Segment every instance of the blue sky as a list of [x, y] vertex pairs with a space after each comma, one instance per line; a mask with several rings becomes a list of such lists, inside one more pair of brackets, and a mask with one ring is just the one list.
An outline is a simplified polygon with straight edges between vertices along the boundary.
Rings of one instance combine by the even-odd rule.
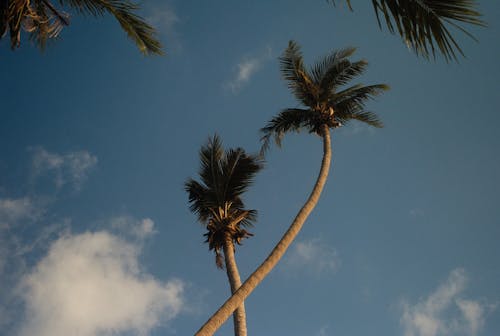
[[[183, 182], [197, 173], [199, 147], [216, 131], [228, 147], [242, 146], [249, 151], [259, 150], [259, 128], [282, 108], [298, 106], [279, 75], [277, 58], [292, 38], [299, 43], [309, 64], [332, 50], [352, 46], [359, 47], [354, 59], [365, 58], [371, 63], [361, 82], [390, 84], [391, 90], [367, 106], [381, 117], [387, 127], [373, 130], [354, 123], [333, 133], [333, 162], [330, 178], [318, 206], [282, 262], [246, 302], [250, 335], [386, 335], [423, 336], [456, 335], [491, 336], [500, 334], [500, 234], [498, 198], [500, 188], [498, 76], [500, 5], [497, 1], [480, 1], [488, 29], [470, 27], [479, 42], [457, 35], [467, 57], [458, 64], [418, 59], [397, 37], [378, 30], [371, 6], [355, 2], [353, 14], [343, 6], [335, 8], [324, 1], [240, 2], [194, 4], [183, 1], [147, 1], [141, 14], [157, 27], [168, 56], [143, 57], [110, 17], [95, 19], [74, 16], [59, 40], [41, 54], [24, 38], [21, 49], [10, 51], [6, 40], [0, 41], [0, 118], [0, 335], [192, 335], [230, 293], [225, 273], [215, 268], [214, 257], [203, 242], [203, 229], [189, 211]], [[266, 166], [245, 198], [249, 208], [259, 209], [259, 220], [251, 237], [235, 254], [243, 279], [251, 273], [277, 242], [311, 189], [321, 160], [321, 139], [302, 132], [287, 136], [281, 149], [271, 148]], [[217, 334], [232, 335], [230, 321]]]

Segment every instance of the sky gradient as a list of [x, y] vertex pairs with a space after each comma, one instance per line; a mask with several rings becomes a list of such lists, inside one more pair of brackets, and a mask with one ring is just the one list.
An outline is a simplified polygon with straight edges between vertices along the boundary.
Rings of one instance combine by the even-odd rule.
[[[112, 18], [74, 17], [59, 39], [42, 54], [24, 38], [21, 48], [12, 53], [6, 39], [0, 40], [0, 278], [0, 335], [4, 336], [192, 335], [230, 294], [225, 272], [216, 268], [214, 255], [203, 242], [204, 229], [189, 210], [183, 183], [199, 171], [198, 148], [216, 131], [227, 147], [243, 147], [250, 152], [259, 150], [259, 129], [282, 108], [299, 106], [280, 77], [277, 59], [291, 38], [300, 44], [308, 65], [334, 49], [352, 46], [359, 48], [352, 59], [366, 59], [370, 66], [360, 81], [365, 84], [388, 83], [392, 89], [367, 105], [369, 110], [377, 112], [386, 126], [381, 130], [354, 123], [332, 132], [333, 160], [329, 179], [319, 203], [284, 259], [246, 302], [249, 335], [344, 335], [431, 336], [452, 335], [495, 336], [500, 334], [500, 212], [499, 201], [500, 183], [498, 78], [500, 74], [500, 2], [482, 0], [479, 7], [489, 28], [469, 27], [479, 42], [457, 33], [466, 56], [459, 64], [419, 59], [395, 36], [379, 30], [370, 4], [354, 3], [354, 12], [319, 1], [236, 2], [191, 4], [185, 1], [147, 1], [141, 13], [157, 28], [167, 53], [166, 57], [143, 57]], [[253, 271], [283, 234], [311, 190], [321, 161], [321, 138], [304, 133], [287, 135], [281, 148], [271, 147], [265, 167], [244, 199], [248, 207], [260, 211], [253, 237], [237, 248], [236, 257], [243, 280]], [[231, 320], [217, 334], [232, 335]]]

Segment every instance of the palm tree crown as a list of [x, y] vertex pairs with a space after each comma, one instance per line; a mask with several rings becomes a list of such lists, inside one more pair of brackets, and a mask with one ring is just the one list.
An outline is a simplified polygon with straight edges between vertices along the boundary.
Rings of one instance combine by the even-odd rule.
[[350, 48], [334, 51], [322, 60], [306, 70], [300, 48], [294, 41], [290, 41], [280, 60], [280, 68], [283, 78], [288, 82], [288, 86], [294, 95], [306, 108], [287, 108], [283, 110], [275, 117], [269, 121], [265, 127], [261, 129], [263, 136], [263, 153], [269, 146], [270, 139], [274, 136], [275, 141], [279, 146], [285, 133], [304, 129], [322, 136], [322, 129], [325, 124], [329, 128], [336, 128], [353, 120], [364, 122], [375, 127], [383, 127], [382, 123], [374, 113], [365, 110], [365, 101], [378, 95], [389, 88], [386, 84], [379, 84], [367, 86], [359, 84], [340, 89], [354, 78], [362, 74], [369, 64], [364, 60], [352, 62], [347, 59], [355, 52], [355, 48]]
[[[451, 30], [455, 29], [461, 31], [470, 37], [475, 39], [460, 23], [482, 26], [486, 26], [485, 22], [480, 19], [481, 15], [476, 9], [477, 1], [473, 0], [371, 0], [380, 29], [384, 20], [389, 32], [399, 34], [405, 43], [418, 54], [427, 58], [431, 56], [435, 57], [437, 50], [441, 53], [447, 61], [452, 60], [457, 60], [457, 52], [463, 56], [463, 52], [456, 40]], [[350, 0], [346, 0], [348, 6], [352, 9]], [[334, 4], [336, 0], [328, 0]]]
[[[24, 30], [30, 34], [30, 38], [43, 50], [49, 39], [57, 37], [64, 26], [69, 25], [69, 15], [53, 5], [50, 0], [0, 0], [0, 40], [9, 30], [10, 34], [11, 48], [14, 49], [20, 46], [21, 36], [21, 30]], [[144, 54], [162, 54], [161, 43], [155, 38], [155, 30], [134, 12], [138, 10], [139, 6], [127, 0], [58, 0], [59, 5], [72, 9], [81, 14], [96, 16], [101, 16], [105, 14], [112, 14], [117, 20], [122, 28]]]
[[221, 141], [217, 135], [209, 140], [207, 145], [202, 147], [200, 151], [201, 166], [199, 172], [201, 183], [190, 178], [185, 184], [185, 189], [189, 195], [190, 210], [198, 215], [198, 219], [207, 229], [205, 235], [210, 250], [214, 250], [216, 257], [216, 265], [222, 269], [222, 260], [221, 253], [226, 235], [229, 234], [234, 243], [241, 244], [242, 239], [253, 235], [244, 228], [251, 227], [257, 216], [256, 210], [246, 210], [241, 196], [251, 184], [257, 172], [263, 168], [263, 162], [258, 156], [246, 154], [244, 150], [240, 148], [224, 151]]

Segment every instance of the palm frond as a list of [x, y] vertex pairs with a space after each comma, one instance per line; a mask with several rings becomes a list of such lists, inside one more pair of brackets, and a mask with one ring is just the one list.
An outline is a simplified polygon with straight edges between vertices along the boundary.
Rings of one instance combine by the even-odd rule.
[[389, 85], [383, 84], [377, 84], [373, 85], [365, 86], [361, 84], [357, 84], [341, 91], [335, 93], [333, 97], [333, 107], [337, 114], [343, 111], [342, 107], [343, 107], [342, 103], [346, 102], [351, 103], [353, 102], [360, 105], [360, 106], [364, 106], [364, 104], [367, 100], [372, 99], [386, 91], [390, 89]]
[[112, 14], [117, 20], [122, 28], [127, 34], [136, 44], [142, 53], [147, 54], [163, 54], [161, 43], [156, 37], [155, 29], [147, 23], [139, 16], [135, 12], [139, 10], [140, 6], [127, 0], [58, 0], [63, 5], [67, 5], [81, 13], [96, 16], [101, 16], [106, 13]]
[[261, 155], [264, 155], [270, 147], [270, 142], [273, 137], [277, 145], [281, 147], [281, 141], [285, 134], [291, 131], [299, 132], [302, 127], [306, 125], [310, 117], [311, 112], [310, 110], [294, 108], [288, 108], [281, 111], [278, 115], [274, 117], [260, 130], [262, 134], [261, 140], [262, 144], [261, 149]]
[[253, 182], [256, 173], [263, 168], [263, 160], [255, 155], [247, 155], [244, 150], [240, 148], [236, 149], [231, 149], [227, 151], [223, 161], [221, 172], [225, 180], [223, 194], [226, 199], [238, 199], [248, 188]]
[[240, 221], [240, 225], [243, 227], [252, 227], [253, 225], [257, 220], [258, 213], [257, 210], [247, 210], [247, 214], [244, 219]]
[[280, 69], [283, 78], [288, 82], [288, 86], [297, 99], [301, 101], [304, 105], [309, 106], [315, 101], [319, 91], [307, 69], [305, 67], [303, 63], [303, 58], [300, 50], [300, 46], [294, 41], [289, 41], [289, 44], [279, 59], [280, 63]]
[[365, 60], [361, 60], [356, 62], [351, 62], [345, 58], [340, 61], [327, 71], [321, 82], [321, 86], [322, 92], [321, 99], [328, 99], [332, 97], [335, 93], [338, 88], [347, 84], [356, 77], [361, 75], [366, 69], [368, 64]]
[[224, 150], [220, 138], [214, 134], [213, 138], [209, 138], [207, 145], [201, 147], [199, 154], [201, 163], [199, 174], [201, 180], [214, 196], [218, 205], [223, 205], [223, 185], [221, 179], [222, 173], [221, 162], [224, 156]]
[[380, 84], [365, 86], [358, 84], [339, 92], [335, 94], [334, 105], [335, 115], [335, 119], [343, 124], [347, 124], [348, 121], [354, 119], [363, 122], [375, 127], [381, 128], [383, 125], [376, 114], [364, 110], [366, 101], [372, 99], [381, 94], [385, 91], [389, 90], [389, 86], [384, 84]]
[[[0, 40], [8, 28], [10, 32], [12, 50], [19, 47], [21, 30], [23, 25], [30, 34], [30, 38], [34, 41], [43, 49], [49, 39], [57, 37], [63, 26], [69, 25], [68, 16], [56, 7], [48, 0], [2, 0], [0, 6]], [[144, 54], [163, 54], [161, 44], [157, 38], [154, 28], [148, 24], [136, 13], [140, 6], [128, 0], [58, 0], [62, 7], [66, 6], [81, 14], [88, 14], [94, 16], [101, 16], [107, 13], [113, 15], [117, 20], [122, 28]]]
[[63, 27], [69, 25], [69, 15], [57, 9], [47, 0], [39, 0], [34, 2], [33, 6], [30, 9], [29, 14], [25, 14], [23, 21], [23, 26], [24, 30], [30, 33], [30, 40], [34, 41], [39, 46], [40, 50], [44, 50], [48, 42], [58, 37]]
[[[471, 0], [371, 0], [380, 28], [382, 28], [382, 19], [391, 33], [400, 35], [404, 42], [419, 55], [427, 58], [436, 56], [437, 49], [447, 61], [457, 60], [457, 53], [463, 56], [463, 52], [449, 28], [453, 27], [461, 31], [470, 37], [475, 39], [460, 23], [482, 26], [487, 26], [481, 18], [482, 14], [477, 11], [477, 1]], [[334, 5], [336, 1], [330, 0]], [[350, 0], [346, 0], [350, 6]]]
[[216, 199], [213, 199], [213, 195], [209, 193], [207, 187], [192, 179], [190, 179], [184, 183], [184, 190], [188, 193], [189, 207], [190, 211], [194, 213], [198, 216], [198, 220], [203, 224], [207, 222], [211, 214], [210, 209], [216, 205]]
[[347, 124], [349, 121], [354, 120], [360, 121], [374, 127], [381, 128], [383, 127], [383, 123], [375, 113], [366, 111], [358, 111], [360, 112], [355, 112], [343, 114], [342, 116], [336, 116], [336, 120], [337, 120], [343, 124]]
[[[311, 72], [316, 83], [319, 85], [325, 80], [325, 77], [335, 77], [333, 70], [338, 69], [339, 67], [339, 63], [346, 60], [346, 59], [354, 54], [357, 48], [349, 47], [337, 51], [337, 50], [332, 51], [331, 53], [319, 61], [316, 62], [311, 69]], [[341, 72], [337, 70], [336, 73]]]

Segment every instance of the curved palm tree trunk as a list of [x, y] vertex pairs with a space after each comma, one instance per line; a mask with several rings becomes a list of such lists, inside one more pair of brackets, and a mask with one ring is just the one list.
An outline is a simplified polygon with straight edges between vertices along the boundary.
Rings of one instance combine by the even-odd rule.
[[[223, 245], [225, 264], [228, 277], [231, 289], [231, 293], [234, 294], [241, 285], [241, 281], [239, 273], [235, 259], [234, 250], [234, 245], [231, 236], [227, 234]], [[233, 314], [234, 330], [236, 336], [247, 336], [246, 318], [245, 307], [243, 301], [236, 309]]]
[[308, 199], [297, 215], [287, 231], [266, 259], [250, 276], [243, 284], [198, 331], [194, 336], [204, 336], [213, 335], [218, 328], [223, 324], [235, 309], [241, 305], [248, 296], [260, 283], [275, 266], [282, 257], [299, 232], [307, 218], [316, 205], [326, 182], [331, 161], [331, 142], [329, 128], [324, 124], [321, 133], [323, 140], [323, 157], [320, 172], [313, 189]]

